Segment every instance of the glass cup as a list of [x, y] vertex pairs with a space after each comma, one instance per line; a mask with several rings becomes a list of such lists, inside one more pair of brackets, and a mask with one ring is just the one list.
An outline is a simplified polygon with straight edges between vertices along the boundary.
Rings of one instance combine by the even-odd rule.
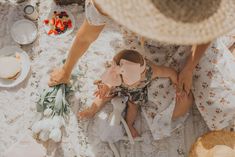
[[33, 20], [33, 21], [38, 19], [39, 15], [35, 7], [31, 5], [26, 5], [24, 8], [24, 12], [25, 16], [31, 20]]

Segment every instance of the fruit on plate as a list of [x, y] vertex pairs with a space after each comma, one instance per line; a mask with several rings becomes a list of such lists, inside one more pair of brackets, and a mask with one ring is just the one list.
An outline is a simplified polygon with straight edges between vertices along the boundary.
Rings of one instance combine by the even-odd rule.
[[22, 68], [20, 60], [20, 56], [17, 54], [16, 53], [16, 57], [1, 57], [0, 60], [0, 67], [8, 67], [6, 68], [1, 68], [0, 71], [0, 78], [4, 79], [13, 80], [17, 79], [18, 76], [22, 69], [20, 68]]
[[52, 16], [51, 19], [46, 19], [43, 21], [45, 25], [49, 26], [50, 28], [50, 30], [46, 33], [49, 35], [58, 35], [66, 32], [67, 30], [72, 28], [72, 22], [68, 15], [66, 11], [62, 11], [58, 12], [59, 11], [54, 11]]

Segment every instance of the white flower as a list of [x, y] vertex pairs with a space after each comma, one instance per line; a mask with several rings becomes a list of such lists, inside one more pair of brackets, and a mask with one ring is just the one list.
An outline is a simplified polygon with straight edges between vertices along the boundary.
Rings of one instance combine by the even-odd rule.
[[42, 130], [47, 131], [49, 131], [53, 129], [53, 124], [52, 126], [53, 123], [51, 118], [47, 118], [49, 119], [45, 119], [41, 120], [41, 126]]
[[32, 127], [32, 131], [37, 134], [42, 130], [41, 123], [41, 121], [37, 121], [39, 122], [35, 122]]
[[52, 130], [49, 136], [49, 138], [56, 142], [60, 142], [61, 140], [62, 134], [60, 129], [58, 128], [56, 128]]
[[61, 128], [61, 126], [62, 126], [64, 122], [63, 121], [63, 117], [59, 116], [54, 116], [52, 120], [52, 124], [54, 128]]
[[42, 131], [41, 133], [40, 131], [39, 138], [39, 139], [45, 142], [49, 139], [49, 132], [47, 131]]
[[59, 89], [56, 95], [55, 100], [55, 109], [56, 111], [60, 111], [62, 109], [63, 99], [63, 93], [62, 88], [59, 88]]
[[49, 108], [47, 108], [44, 112], [44, 116], [48, 117], [49, 116], [51, 115], [53, 111]]

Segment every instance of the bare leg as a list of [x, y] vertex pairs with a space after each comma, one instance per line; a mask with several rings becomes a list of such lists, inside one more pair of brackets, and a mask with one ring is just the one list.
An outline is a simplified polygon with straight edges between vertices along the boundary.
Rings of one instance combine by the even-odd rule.
[[191, 92], [190, 93], [187, 97], [187, 95], [185, 92], [184, 96], [181, 97], [176, 103], [172, 118], [174, 120], [180, 117], [185, 115], [191, 107], [193, 102], [193, 96]]
[[126, 121], [131, 133], [133, 138], [138, 137], [139, 135], [139, 134], [135, 128], [133, 127], [135, 119], [136, 119], [138, 111], [138, 107], [137, 105], [132, 103], [128, 101], [128, 105], [126, 117]]
[[105, 99], [101, 99], [97, 97], [96, 97], [91, 107], [88, 108], [83, 110], [84, 111], [78, 112], [77, 116], [81, 118], [81, 119], [88, 118], [92, 118], [96, 113], [100, 111], [107, 102], [111, 100], [109, 98]]

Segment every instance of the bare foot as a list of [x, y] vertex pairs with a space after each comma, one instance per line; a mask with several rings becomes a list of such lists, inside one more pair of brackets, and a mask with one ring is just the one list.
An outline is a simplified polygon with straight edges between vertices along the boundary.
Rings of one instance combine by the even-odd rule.
[[92, 106], [80, 112], [78, 112], [77, 116], [82, 119], [90, 118], [94, 117], [97, 111], [97, 107], [94, 105], [92, 105]]
[[139, 133], [138, 132], [133, 126], [129, 126], [129, 128], [133, 138], [139, 137]]
[[232, 53], [235, 58], [235, 48], [232, 52]]
[[190, 94], [188, 95], [184, 92], [183, 96], [179, 96], [181, 97], [177, 99], [176, 102], [176, 103], [172, 117], [172, 120], [176, 120], [176, 119], [185, 115], [186, 114], [187, 114], [193, 103], [193, 99], [194, 100], [192, 92], [188, 93]]

